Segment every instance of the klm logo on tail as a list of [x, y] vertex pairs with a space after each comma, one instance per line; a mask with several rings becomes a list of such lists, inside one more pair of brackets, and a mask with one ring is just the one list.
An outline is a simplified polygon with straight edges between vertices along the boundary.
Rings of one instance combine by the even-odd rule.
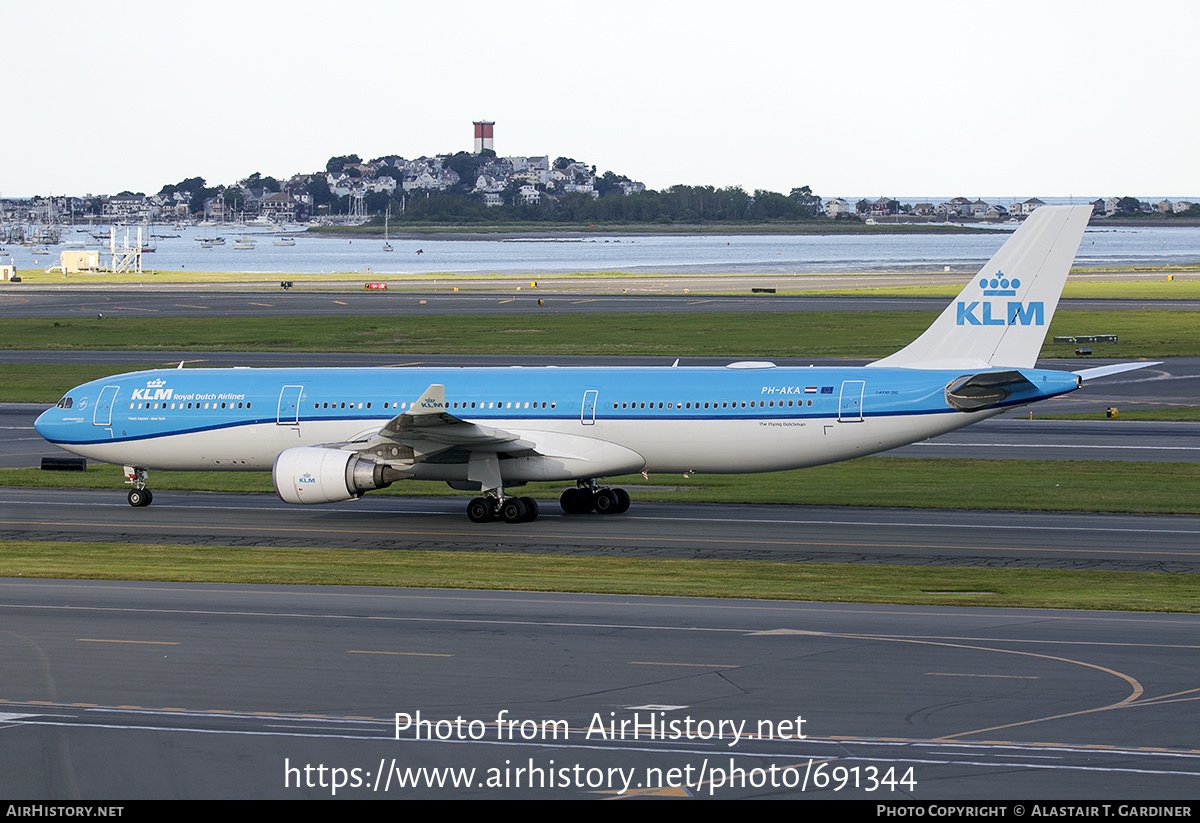
[[[1044, 304], [1040, 301], [1031, 302], [1026, 305], [1018, 301], [1007, 301], [1002, 311], [1000, 302], [988, 300], [967, 302], [960, 300], [957, 304], [956, 325], [991, 326], [1020, 325], [1044, 325]], [[1014, 278], [1010, 280], [999, 271], [992, 278], [982, 277], [979, 282], [985, 297], [1016, 296], [1016, 292], [1021, 284], [1019, 279]]]

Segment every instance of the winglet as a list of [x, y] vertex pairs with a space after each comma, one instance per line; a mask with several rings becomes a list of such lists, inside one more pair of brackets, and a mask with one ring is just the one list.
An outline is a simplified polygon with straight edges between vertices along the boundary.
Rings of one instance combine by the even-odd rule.
[[410, 415], [427, 414], [437, 414], [445, 412], [446, 408], [445, 393], [445, 386], [441, 384], [431, 384], [417, 401], [415, 401], [405, 413]]
[[1092, 211], [1091, 205], [1079, 206], [1042, 206], [1033, 212], [926, 331], [910, 345], [892, 355], [869, 365], [929, 369], [1033, 368]]

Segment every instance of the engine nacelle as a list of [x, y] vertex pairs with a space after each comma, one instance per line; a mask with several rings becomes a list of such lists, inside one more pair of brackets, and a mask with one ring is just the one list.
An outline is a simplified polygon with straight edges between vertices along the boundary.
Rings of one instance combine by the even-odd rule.
[[336, 449], [312, 447], [295, 447], [284, 451], [276, 458], [272, 471], [273, 484], [279, 497], [285, 502], [295, 504], [311, 504], [339, 502], [360, 497], [367, 491], [385, 487], [398, 480], [413, 476], [387, 465], [369, 456]]

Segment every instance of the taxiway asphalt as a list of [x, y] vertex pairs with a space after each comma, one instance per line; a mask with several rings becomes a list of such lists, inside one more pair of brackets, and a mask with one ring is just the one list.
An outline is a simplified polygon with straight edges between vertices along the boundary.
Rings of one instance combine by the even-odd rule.
[[1168, 515], [659, 503], [636, 500], [627, 515], [564, 515], [553, 500], [543, 501], [537, 522], [471, 524], [464, 515], [467, 498], [368, 496], [356, 501], [308, 507], [289, 506], [272, 494], [233, 494], [155, 490], [153, 506], [130, 508], [122, 489], [102, 490], [0, 488], [0, 540], [93, 541], [126, 543], [255, 546], [307, 546], [367, 550], [496, 551], [537, 554], [1019, 568], [1200, 572], [1200, 517]]
[[1031, 799], [1151, 804], [1195, 799], [1200, 760], [1194, 733], [1200, 672], [1197, 616], [531, 593], [1, 579], [0, 745], [6, 754], [0, 789], [6, 797], [51, 800], [151, 798], [454, 798], [781, 797], [921, 802]]

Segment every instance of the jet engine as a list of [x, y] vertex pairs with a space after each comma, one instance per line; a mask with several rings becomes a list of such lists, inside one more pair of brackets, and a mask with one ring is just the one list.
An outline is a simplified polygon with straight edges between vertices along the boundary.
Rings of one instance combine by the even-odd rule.
[[336, 449], [313, 447], [295, 447], [284, 451], [276, 458], [272, 471], [273, 484], [280, 498], [285, 502], [295, 504], [312, 504], [338, 502], [361, 497], [366, 491], [386, 487], [397, 480], [413, 477], [408, 473], [396, 469], [369, 456]]

